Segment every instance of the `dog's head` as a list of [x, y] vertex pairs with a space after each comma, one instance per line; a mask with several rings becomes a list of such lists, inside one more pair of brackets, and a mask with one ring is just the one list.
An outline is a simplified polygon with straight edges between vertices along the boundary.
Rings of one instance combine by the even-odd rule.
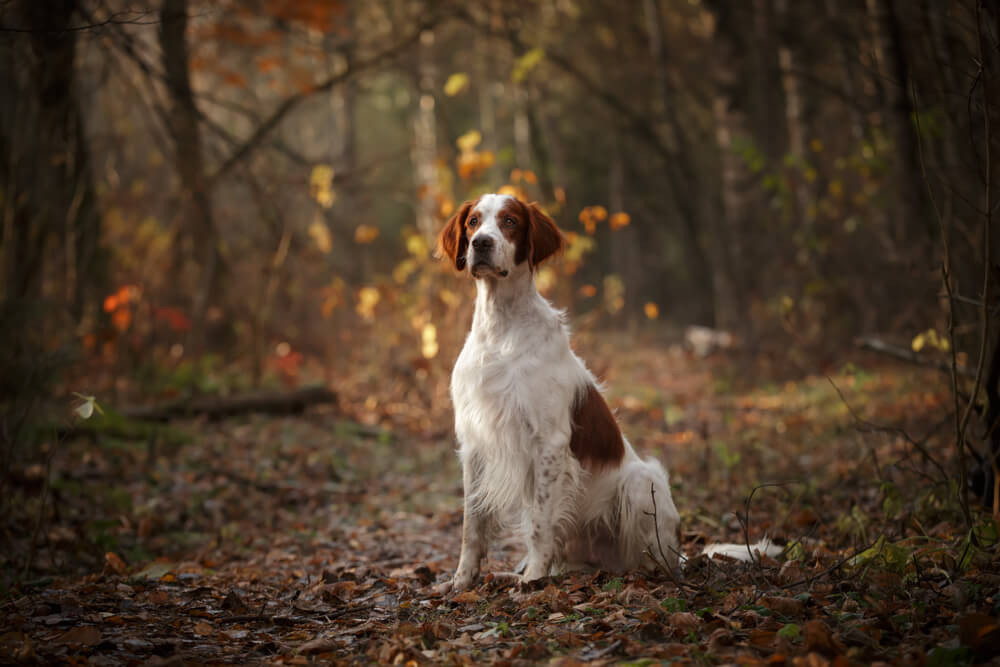
[[562, 234], [551, 219], [534, 203], [526, 204], [511, 195], [487, 194], [474, 201], [466, 201], [446, 224], [438, 237], [438, 256], [450, 258], [457, 270], [462, 271], [468, 267], [472, 276], [477, 279], [490, 277], [496, 279], [506, 278], [513, 271], [525, 266], [529, 272], [560, 249], [564, 242]]

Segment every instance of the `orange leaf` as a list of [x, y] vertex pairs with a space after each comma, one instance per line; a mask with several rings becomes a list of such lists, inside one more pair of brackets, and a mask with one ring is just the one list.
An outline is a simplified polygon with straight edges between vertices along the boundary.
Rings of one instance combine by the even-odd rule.
[[454, 602], [465, 603], [474, 603], [481, 600], [481, 596], [473, 590], [468, 590], [456, 595], [453, 599]]
[[630, 222], [630, 216], [626, 213], [622, 212], [618, 212], [610, 216], [609, 225], [612, 230], [616, 230], [627, 226]]
[[127, 572], [127, 566], [121, 558], [112, 552], [106, 552], [105, 557], [105, 572], [110, 572], [119, 575], [125, 575]]
[[212, 625], [203, 621], [196, 624], [193, 629], [196, 634], [203, 635], [209, 635], [213, 633], [214, 629]]
[[126, 331], [129, 327], [132, 320], [132, 316], [130, 310], [127, 308], [122, 308], [115, 311], [112, 316], [112, 322], [115, 328], [122, 332]]

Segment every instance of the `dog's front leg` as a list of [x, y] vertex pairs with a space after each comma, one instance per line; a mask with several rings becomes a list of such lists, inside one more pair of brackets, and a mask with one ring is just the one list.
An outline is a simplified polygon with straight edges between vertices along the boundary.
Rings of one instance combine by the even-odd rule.
[[578, 469], [571, 457], [568, 435], [550, 441], [536, 450], [533, 493], [526, 509], [525, 524], [526, 522], [528, 552], [522, 580], [528, 582], [547, 576], [558, 555], [566, 530], [575, 518], [574, 513], [579, 488]]
[[463, 590], [470, 587], [479, 575], [481, 560], [486, 555], [490, 531], [493, 523], [491, 515], [475, 502], [477, 488], [480, 477], [476, 459], [471, 456], [462, 456], [464, 508], [461, 551], [458, 565], [453, 579], [438, 588], [443, 593]]

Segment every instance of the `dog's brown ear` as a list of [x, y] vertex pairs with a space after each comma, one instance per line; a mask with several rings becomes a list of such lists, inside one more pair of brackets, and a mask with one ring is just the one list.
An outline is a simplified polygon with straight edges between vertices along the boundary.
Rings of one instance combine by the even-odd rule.
[[532, 267], [537, 266], [561, 249], [564, 244], [564, 237], [551, 218], [544, 213], [535, 202], [527, 205], [530, 227], [528, 233], [529, 252], [528, 257]]
[[458, 271], [465, 269], [468, 241], [465, 230], [466, 221], [474, 203], [473, 201], [466, 201], [447, 222], [439, 234], [436, 253], [437, 258], [449, 257]]

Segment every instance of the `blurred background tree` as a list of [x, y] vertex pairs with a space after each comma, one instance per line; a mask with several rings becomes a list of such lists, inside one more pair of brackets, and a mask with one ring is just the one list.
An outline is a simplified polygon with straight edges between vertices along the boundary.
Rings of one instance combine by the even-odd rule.
[[993, 3], [884, 0], [787, 1], [645, 0], [626, 6], [606, 0], [427, 2], [416, 0], [287, 0], [120, 2], [99, 0], [13, 1], [0, 4], [0, 242], [5, 335], [22, 342], [5, 347], [5, 401], [23, 395], [24, 361], [59, 351], [75, 358], [66, 378], [119, 402], [321, 380], [371, 401], [392, 384], [401, 410], [418, 411], [445, 399], [447, 373], [469, 317], [468, 287], [429, 257], [435, 231], [462, 200], [500, 189], [544, 204], [571, 239], [563, 258], [537, 276], [539, 284], [585, 330], [644, 329], [669, 337], [689, 323], [725, 330], [753, 354], [781, 359], [797, 371], [823, 369], [862, 333], [897, 337], [907, 345], [921, 332], [935, 331], [938, 348], [957, 351], [957, 364], [974, 368], [992, 347], [989, 249], [994, 199], [998, 11]]

